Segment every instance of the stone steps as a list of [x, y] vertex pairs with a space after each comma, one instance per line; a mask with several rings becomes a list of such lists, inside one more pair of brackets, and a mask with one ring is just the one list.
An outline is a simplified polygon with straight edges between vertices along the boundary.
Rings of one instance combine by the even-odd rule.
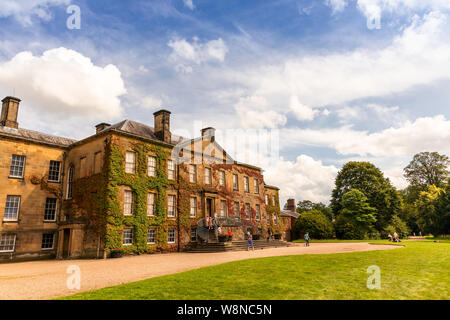
[[[219, 252], [238, 251], [242, 251], [247, 250], [247, 241], [235, 241], [231, 242], [220, 243], [222, 242], [214, 243], [198, 244], [197, 246], [186, 250], [186, 252], [195, 253], [204, 253]], [[265, 240], [254, 240], [253, 242], [255, 250], [259, 250], [271, 248], [288, 247], [293, 245], [287, 242], [279, 240], [275, 240], [268, 242]]]

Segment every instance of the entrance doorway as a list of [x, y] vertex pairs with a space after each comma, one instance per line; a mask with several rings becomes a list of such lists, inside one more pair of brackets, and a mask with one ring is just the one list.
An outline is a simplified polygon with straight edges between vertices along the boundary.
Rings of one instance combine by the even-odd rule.
[[70, 241], [70, 229], [64, 229], [63, 240], [63, 258], [68, 258], [70, 253], [69, 247]]
[[212, 217], [213, 207], [213, 199], [210, 198], [206, 198], [206, 216], [211, 217]]

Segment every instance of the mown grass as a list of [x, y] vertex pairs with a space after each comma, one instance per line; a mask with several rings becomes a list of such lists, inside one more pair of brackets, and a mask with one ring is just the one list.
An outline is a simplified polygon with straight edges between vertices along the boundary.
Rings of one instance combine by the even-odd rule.
[[[181, 300], [192, 299], [210, 299], [214, 300], [229, 299], [377, 299], [450, 299], [450, 243], [403, 241], [404, 248], [392, 250], [318, 255], [306, 255], [288, 256], [253, 259], [222, 264], [190, 271], [102, 289], [70, 296], [62, 299], [177, 299]], [[381, 270], [381, 290], [369, 290], [366, 284], [368, 276], [367, 267], [377, 265]], [[376, 243], [388, 243], [380, 240]]]

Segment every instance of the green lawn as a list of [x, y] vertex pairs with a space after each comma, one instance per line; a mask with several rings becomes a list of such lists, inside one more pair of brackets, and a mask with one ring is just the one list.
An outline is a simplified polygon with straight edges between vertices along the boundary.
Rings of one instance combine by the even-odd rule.
[[[405, 248], [391, 250], [321, 255], [302, 255], [252, 259], [224, 264], [107, 288], [67, 297], [63, 299], [210, 299], [218, 300], [223, 299], [450, 299], [450, 243], [404, 241]], [[381, 270], [381, 290], [369, 290], [366, 286], [366, 281], [369, 275], [366, 271], [370, 265], [378, 265]], [[376, 243], [387, 243], [381, 241]]]

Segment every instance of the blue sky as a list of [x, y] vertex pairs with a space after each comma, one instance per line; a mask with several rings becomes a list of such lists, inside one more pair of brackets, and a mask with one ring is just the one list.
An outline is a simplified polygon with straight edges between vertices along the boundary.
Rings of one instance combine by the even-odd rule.
[[[199, 0], [134, 0], [130, 1], [108, 0], [3, 0], [0, 4], [0, 96], [15, 95], [23, 99], [19, 121], [21, 127], [79, 139], [93, 133], [95, 124], [105, 121], [113, 123], [125, 118], [153, 125], [153, 111], [163, 107], [172, 110], [172, 129], [183, 135], [197, 135], [199, 127], [213, 126], [222, 131], [233, 129], [247, 130], [249, 137], [255, 132], [270, 132], [280, 137], [278, 153], [269, 155], [262, 152], [258, 158], [251, 157], [247, 148], [233, 154], [237, 160], [258, 164], [265, 169], [266, 182], [280, 186], [282, 198], [294, 197], [298, 200], [328, 201], [336, 172], [348, 160], [368, 160], [379, 166], [398, 188], [406, 186], [401, 172], [416, 152], [437, 151], [450, 155], [450, 47], [449, 2], [444, 0], [281, 0], [277, 1]], [[77, 5], [81, 11], [81, 29], [67, 29], [68, 5]], [[229, 141], [222, 141], [226, 149], [233, 148]], [[253, 141], [239, 141], [250, 147]]]

